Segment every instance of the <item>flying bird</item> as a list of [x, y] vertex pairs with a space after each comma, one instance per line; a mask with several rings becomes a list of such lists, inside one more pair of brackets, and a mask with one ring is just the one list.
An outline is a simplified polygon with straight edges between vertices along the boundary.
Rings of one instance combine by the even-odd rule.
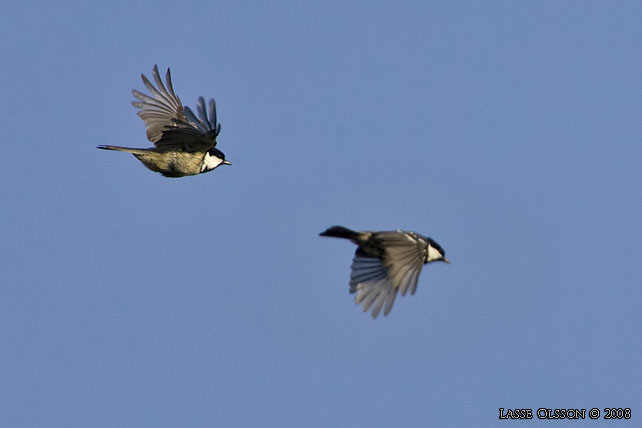
[[138, 109], [138, 114], [145, 123], [148, 138], [155, 147], [141, 149], [100, 144], [99, 149], [121, 151], [131, 153], [149, 169], [168, 177], [181, 177], [209, 172], [221, 165], [230, 165], [221, 151], [216, 148], [216, 139], [220, 132], [221, 126], [217, 123], [216, 106], [214, 99], [210, 99], [207, 114], [204, 97], [199, 97], [197, 103], [197, 117], [188, 106], [183, 106], [173, 89], [169, 67], [166, 74], [166, 86], [162, 81], [156, 64], [152, 70], [156, 88], [145, 75], [140, 75], [151, 96], [135, 90], [131, 91], [137, 100], [131, 104]]
[[362, 304], [364, 313], [372, 308], [372, 317], [376, 318], [383, 307], [384, 316], [388, 314], [391, 310], [398, 292], [404, 295], [409, 291], [411, 295], [415, 293], [419, 275], [424, 264], [436, 261], [449, 262], [442, 247], [434, 240], [414, 232], [398, 230], [392, 231], [354, 231], [341, 226], [333, 226], [320, 233], [320, 236], [348, 239], [357, 245], [351, 268], [350, 285], [350, 293], [356, 293], [355, 304]]

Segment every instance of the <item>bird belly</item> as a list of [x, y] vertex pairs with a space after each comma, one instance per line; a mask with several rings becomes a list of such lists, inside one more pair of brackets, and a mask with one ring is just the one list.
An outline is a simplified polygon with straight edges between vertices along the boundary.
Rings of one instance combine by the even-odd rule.
[[150, 151], [146, 153], [134, 155], [149, 169], [153, 171], [158, 172], [167, 177], [180, 177], [199, 174], [201, 171], [201, 166], [203, 157], [203, 153], [190, 153], [171, 151], [173, 152], [162, 152]]

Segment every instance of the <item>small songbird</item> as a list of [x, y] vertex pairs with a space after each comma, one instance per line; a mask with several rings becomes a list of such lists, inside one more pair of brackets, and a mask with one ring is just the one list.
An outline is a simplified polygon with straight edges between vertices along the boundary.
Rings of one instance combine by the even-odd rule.
[[181, 177], [209, 172], [221, 165], [230, 165], [221, 151], [216, 148], [217, 140], [221, 127], [217, 122], [216, 107], [214, 99], [209, 100], [209, 119], [206, 110], [204, 97], [198, 97], [197, 108], [198, 118], [189, 107], [183, 105], [173, 89], [169, 67], [166, 74], [166, 87], [162, 82], [156, 64], [153, 69], [153, 77], [157, 87], [155, 87], [145, 75], [140, 75], [151, 96], [142, 93], [136, 90], [131, 91], [137, 100], [131, 104], [138, 109], [138, 114], [145, 122], [148, 138], [156, 147], [144, 149], [105, 145], [98, 146], [99, 149], [121, 151], [131, 153], [148, 168], [167, 177]]
[[391, 311], [398, 291], [404, 296], [409, 290], [411, 295], [415, 293], [417, 285], [418, 277], [424, 264], [436, 261], [449, 262], [442, 247], [432, 239], [410, 231], [354, 231], [341, 226], [332, 226], [319, 235], [323, 236], [341, 238], [350, 240], [357, 245], [351, 268], [350, 287], [350, 293], [356, 293], [355, 303], [363, 305], [363, 311], [366, 312], [372, 308], [372, 317], [376, 319], [382, 308], [385, 316]]

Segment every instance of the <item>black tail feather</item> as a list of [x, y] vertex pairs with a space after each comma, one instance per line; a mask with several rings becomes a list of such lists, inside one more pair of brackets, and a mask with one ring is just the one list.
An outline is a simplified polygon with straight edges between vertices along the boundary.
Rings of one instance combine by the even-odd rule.
[[341, 238], [352, 240], [354, 240], [359, 236], [359, 232], [357, 232], [342, 226], [333, 226], [318, 234], [321, 236]]

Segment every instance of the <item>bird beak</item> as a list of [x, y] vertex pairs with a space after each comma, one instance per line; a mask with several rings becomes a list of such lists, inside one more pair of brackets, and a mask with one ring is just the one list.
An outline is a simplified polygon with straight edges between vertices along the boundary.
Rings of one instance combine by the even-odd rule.
[[450, 261], [446, 258], [445, 257], [441, 260], [443, 261], [450, 264]]
[[230, 162], [226, 160], [225, 159], [222, 163], [222, 164], [227, 165], [231, 165], [231, 162]]

